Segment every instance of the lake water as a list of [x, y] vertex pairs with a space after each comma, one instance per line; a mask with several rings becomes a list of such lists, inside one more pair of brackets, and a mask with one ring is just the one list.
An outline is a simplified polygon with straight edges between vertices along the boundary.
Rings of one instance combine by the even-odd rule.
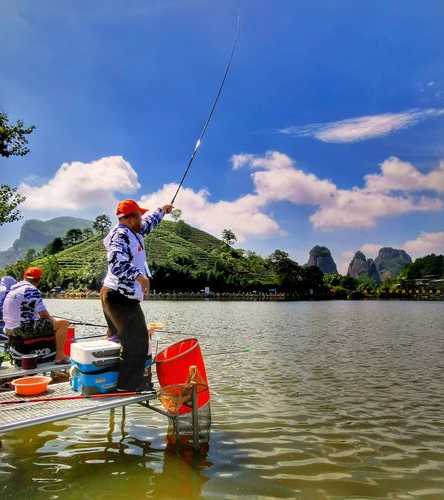
[[[206, 361], [212, 393], [212, 428], [208, 454], [195, 458], [189, 451], [166, 446], [167, 419], [139, 407], [128, 407], [124, 424], [118, 409], [113, 416], [107, 412], [1, 435], [0, 462], [0, 498], [34, 499], [205, 498], [309, 498], [444, 498], [444, 304], [436, 302], [332, 302], [257, 303], [227, 302], [151, 302], [143, 304], [148, 320], [164, 321], [170, 329], [185, 331], [199, 338], [205, 353], [249, 348], [252, 352], [208, 357]], [[48, 300], [50, 311], [61, 315], [96, 322], [103, 322], [99, 301]], [[162, 335], [165, 342], [179, 337]], [[80, 332], [96, 333], [86, 328]]]

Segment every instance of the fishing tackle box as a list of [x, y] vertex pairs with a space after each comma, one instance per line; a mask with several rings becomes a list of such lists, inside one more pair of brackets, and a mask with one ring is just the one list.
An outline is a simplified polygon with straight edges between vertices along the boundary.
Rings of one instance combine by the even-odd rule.
[[99, 340], [101, 341], [73, 343], [71, 347], [71, 357], [70, 382], [73, 390], [88, 395], [114, 391], [117, 385], [119, 361], [120, 357], [120, 344], [107, 340]]

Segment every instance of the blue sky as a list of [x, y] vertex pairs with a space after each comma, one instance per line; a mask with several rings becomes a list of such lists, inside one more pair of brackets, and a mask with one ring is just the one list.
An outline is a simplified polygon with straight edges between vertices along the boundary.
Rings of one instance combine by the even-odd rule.
[[[241, 240], [241, 246], [266, 254], [279, 247], [287, 250], [299, 261], [304, 263], [313, 244], [328, 245], [339, 265], [361, 246], [370, 256], [381, 245], [404, 247], [414, 255], [444, 250], [444, 139], [444, 47], [442, 40], [444, 5], [441, 1], [272, 1], [242, 1], [241, 6], [241, 31], [238, 49], [218, 109], [177, 206], [184, 211], [184, 219], [218, 235], [223, 227], [232, 227]], [[30, 141], [31, 153], [23, 158], [0, 159], [1, 181], [16, 185], [27, 195], [24, 217], [50, 218], [59, 215], [93, 216], [104, 211], [111, 213], [116, 199], [134, 196], [151, 206], [167, 201], [186, 164], [223, 73], [233, 39], [238, 1], [183, 0], [135, 1], [41, 1], [3, 1], [0, 34], [3, 58], [0, 76], [0, 106], [14, 118], [21, 118], [38, 126]], [[7, 248], [18, 234], [19, 224], [2, 226], [0, 247]]]

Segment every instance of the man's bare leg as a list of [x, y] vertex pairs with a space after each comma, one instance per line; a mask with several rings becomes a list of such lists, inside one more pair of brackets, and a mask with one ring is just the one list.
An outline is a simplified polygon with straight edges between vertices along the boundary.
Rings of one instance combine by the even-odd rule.
[[67, 332], [69, 326], [69, 322], [65, 320], [53, 319], [54, 326], [54, 330], [56, 343], [56, 354], [55, 361], [58, 362], [65, 360], [64, 348]]

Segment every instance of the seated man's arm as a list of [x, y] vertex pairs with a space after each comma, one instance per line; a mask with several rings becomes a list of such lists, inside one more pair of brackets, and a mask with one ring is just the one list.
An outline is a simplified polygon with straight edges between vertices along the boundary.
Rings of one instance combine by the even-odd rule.
[[40, 318], [43, 319], [47, 319], [52, 320], [52, 318], [46, 309], [45, 310], [38, 313]]

